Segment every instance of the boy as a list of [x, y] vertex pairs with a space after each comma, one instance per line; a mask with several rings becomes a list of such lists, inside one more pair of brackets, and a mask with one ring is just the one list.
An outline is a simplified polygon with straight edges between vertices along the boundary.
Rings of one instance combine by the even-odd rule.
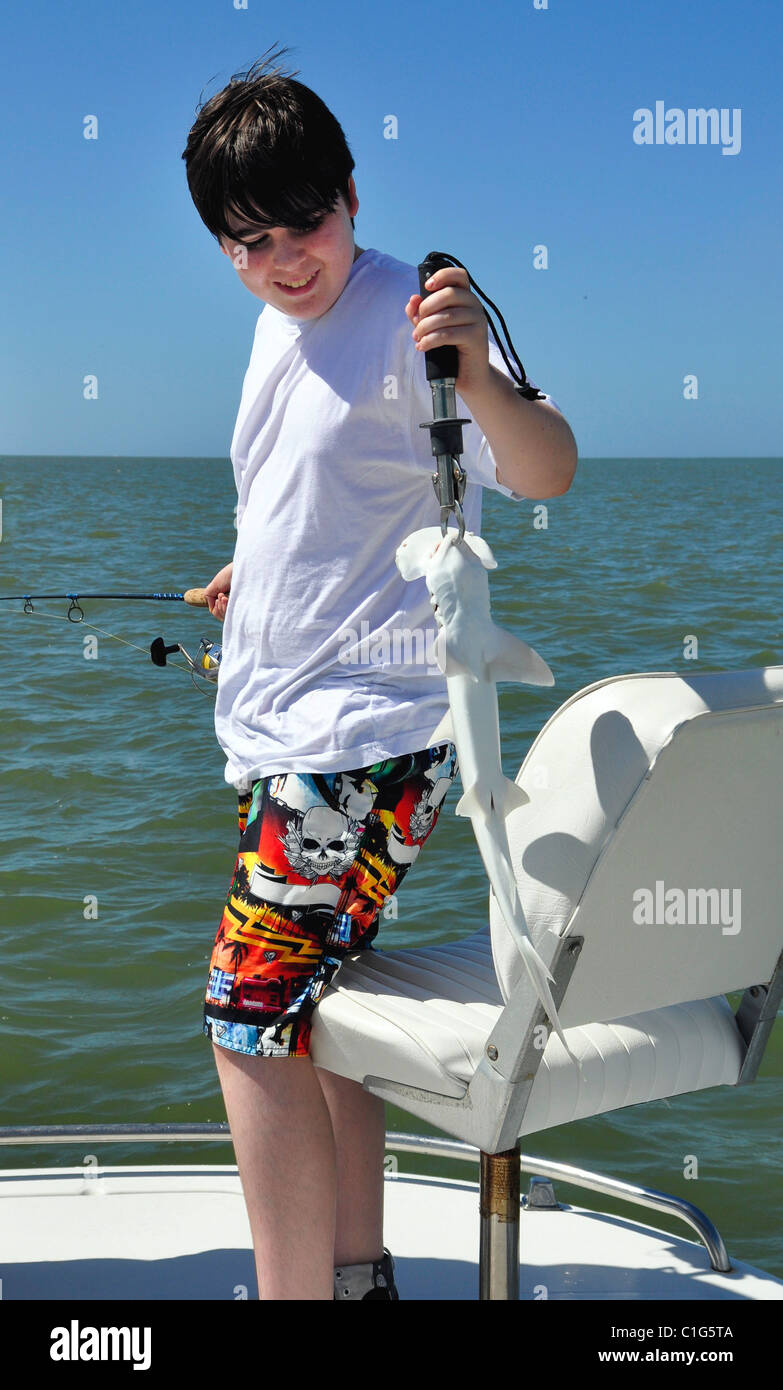
[[485, 316], [461, 268], [438, 270], [422, 302], [415, 268], [354, 243], [354, 162], [337, 121], [316, 95], [276, 65], [281, 49], [232, 81], [200, 110], [183, 155], [195, 207], [250, 292], [263, 301], [231, 448], [238, 495], [235, 557], [206, 588], [211, 613], [226, 622], [215, 716], [217, 737], [227, 756], [226, 779], [239, 794], [240, 847], [211, 962], [203, 1026], [213, 1045], [252, 1231], [261, 1299], [394, 1299], [393, 1264], [382, 1243], [384, 1105], [356, 1084], [314, 1067], [308, 1054], [312, 1013], [347, 952], [371, 948], [383, 902], [394, 892], [433, 827], [457, 769], [453, 745], [430, 746], [430, 736], [447, 707], [445, 680], [418, 645], [400, 660], [399, 638], [436, 630], [424, 581], [405, 583], [395, 569], [394, 550], [409, 533], [439, 520], [429, 436], [417, 426], [433, 414], [422, 352], [447, 342], [459, 348], [459, 413], [475, 420], [465, 431], [465, 525], [480, 530], [480, 484], [516, 498], [558, 496], [570, 487], [577, 450], [569, 426], [548, 398], [530, 401], [517, 396], [494, 347], [490, 354]]

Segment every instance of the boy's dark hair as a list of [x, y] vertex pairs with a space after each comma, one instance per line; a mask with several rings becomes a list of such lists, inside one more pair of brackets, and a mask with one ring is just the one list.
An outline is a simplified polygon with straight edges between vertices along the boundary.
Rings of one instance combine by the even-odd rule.
[[274, 48], [266, 52], [247, 72], [234, 75], [227, 86], [199, 108], [183, 154], [191, 196], [203, 221], [214, 237], [235, 238], [227, 220], [229, 215], [256, 226], [278, 226], [311, 231], [325, 215], [333, 211], [341, 194], [348, 198], [348, 185], [355, 163], [340, 124], [318, 96], [279, 67], [277, 60], [288, 50]]

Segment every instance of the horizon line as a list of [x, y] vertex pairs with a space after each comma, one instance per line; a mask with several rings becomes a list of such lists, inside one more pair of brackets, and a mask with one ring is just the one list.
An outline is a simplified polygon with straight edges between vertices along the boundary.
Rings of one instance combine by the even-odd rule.
[[[136, 460], [141, 461], [202, 461], [231, 463], [230, 455], [149, 455], [127, 454], [112, 455], [103, 453], [95, 455], [69, 454], [0, 454], [0, 461], [20, 459], [102, 461]], [[719, 461], [725, 459], [753, 461], [783, 462], [783, 456], [767, 455], [742, 455], [733, 453], [704, 455], [633, 455], [623, 454], [580, 455], [577, 462], [634, 460], [632, 461]]]

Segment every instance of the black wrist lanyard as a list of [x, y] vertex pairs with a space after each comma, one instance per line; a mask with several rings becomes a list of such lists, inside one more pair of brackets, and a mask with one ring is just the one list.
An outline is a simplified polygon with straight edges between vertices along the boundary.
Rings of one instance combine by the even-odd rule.
[[[458, 348], [449, 344], [425, 351], [426, 376], [432, 391], [434, 419], [419, 426], [429, 430], [437, 470], [431, 477], [439, 501], [441, 530], [446, 535], [450, 513], [454, 513], [457, 519], [459, 539], [463, 538], [465, 527], [462, 503], [467, 478], [458, 460], [463, 450], [462, 426], [472, 421], [456, 416], [456, 391], [458, 372]], [[432, 292], [425, 289], [425, 282], [435, 271], [452, 264], [466, 270], [469, 283], [476, 293], [497, 315], [513, 359], [512, 364], [487, 308], [482, 308], [505, 364], [514, 382], [515, 392], [529, 400], [545, 399], [544, 393], [529, 383], [522, 363], [517, 354], [501, 312], [479, 287], [459, 260], [447, 253], [431, 252], [418, 267], [421, 297], [426, 298]]]
[[449, 253], [430, 252], [419, 268], [421, 292], [425, 297], [430, 292], [423, 290], [424, 281], [437, 270], [448, 265], [458, 266], [466, 271], [470, 285], [478, 297], [483, 300], [497, 316], [508, 346], [513, 362], [509, 360], [509, 356], [500, 337], [490, 314], [482, 303], [482, 308], [493, 336], [507, 368], [514, 381], [516, 391], [525, 398], [532, 400], [545, 398], [545, 394], [529, 383], [524, 367], [515, 349], [507, 326], [500, 310], [481, 289], [462, 263]]

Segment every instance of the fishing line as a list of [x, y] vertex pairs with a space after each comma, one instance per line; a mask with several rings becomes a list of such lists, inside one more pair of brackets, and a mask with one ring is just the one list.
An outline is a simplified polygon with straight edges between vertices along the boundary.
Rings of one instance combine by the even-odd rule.
[[[82, 618], [76, 625], [72, 620], [61, 614], [54, 614], [38, 609], [34, 609], [34, 617], [46, 617], [57, 621], [71, 622], [71, 624], [90, 628], [104, 636], [130, 647], [148, 657], [150, 648], [143, 648], [127, 640], [100, 628]], [[189, 669], [175, 662], [170, 663], [166, 663], [189, 675]]]
[[[81, 593], [74, 591], [62, 593], [0, 595], [0, 603], [7, 601], [22, 601], [24, 613], [37, 615], [88, 627], [93, 631], [151, 657], [155, 666], [166, 666], [169, 653], [180, 652], [189, 664], [185, 667], [176, 662], [170, 663], [178, 670], [190, 675], [193, 684], [202, 694], [207, 694], [210, 688], [215, 692], [222, 651], [219, 645], [206, 638], [202, 638], [194, 657], [178, 642], [167, 646], [161, 637], [155, 639], [147, 649], [85, 620], [81, 600], [88, 599], [179, 601], [193, 607], [208, 608], [205, 589], [193, 588], [180, 593], [170, 592], [136, 593]], [[68, 600], [69, 605], [65, 616], [34, 608], [34, 601], [47, 598], [62, 598]]]

